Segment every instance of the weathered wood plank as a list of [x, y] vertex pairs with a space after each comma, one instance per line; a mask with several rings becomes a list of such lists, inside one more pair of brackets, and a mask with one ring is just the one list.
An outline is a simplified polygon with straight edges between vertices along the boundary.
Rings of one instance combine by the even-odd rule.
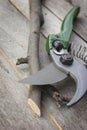
[[[75, 2], [75, 0], [73, 0], [73, 4], [81, 7], [81, 11], [79, 15], [79, 16], [74, 25], [74, 31], [81, 37], [86, 41], [87, 41], [87, 30], [86, 32], [87, 28], [87, 16], [86, 18], [87, 7], [86, 9], [87, 2], [85, 1], [82, 2], [82, 1]], [[72, 3], [71, 0], [60, 0], [62, 1], [58, 0], [54, 0], [56, 1], [50, 0], [51, 1], [47, 0], [44, 0], [43, 3], [45, 6], [46, 7], [51, 11], [54, 13], [52, 14], [55, 14], [59, 19], [63, 20], [63, 19], [67, 13], [73, 6], [71, 3]]]
[[[87, 128], [87, 122], [86, 124], [87, 120], [87, 115], [86, 117], [87, 113], [87, 105], [86, 101], [87, 99], [87, 95], [82, 99], [83, 100], [74, 106], [69, 108], [65, 107], [67, 106], [61, 106], [63, 107], [59, 108], [56, 106], [54, 101], [49, 97], [48, 96], [44, 97], [45, 106], [48, 108], [50, 113], [52, 113], [52, 114], [62, 127], [64, 130], [86, 130]], [[49, 106], [50, 104], [50, 108]]]
[[44, 25], [42, 27], [41, 31], [44, 35], [46, 37], [50, 34], [58, 34], [60, 32], [61, 22], [58, 18], [57, 20], [57, 17], [52, 14], [48, 9], [43, 6], [42, 8], [45, 22], [44, 21]]
[[25, 86], [18, 83], [18, 79], [15, 74], [13, 70], [6, 60], [4, 56], [3, 58], [2, 52], [0, 49], [0, 129], [8, 129], [10, 130], [15, 129], [20, 130], [22, 129], [29, 130], [29, 127], [32, 130], [41, 130], [41, 129], [45, 130], [49, 128], [49, 129], [54, 130], [58, 129], [54, 126], [53, 122], [52, 124], [46, 115], [45, 116], [45, 111], [42, 111], [43, 115], [43, 118], [36, 118], [36, 116], [33, 112], [29, 107], [27, 103], [28, 93], [28, 88], [25, 87]]
[[[44, 16], [45, 22], [43, 26], [41, 31], [46, 38], [48, 35], [49, 34], [55, 33], [59, 33], [60, 31], [61, 24], [61, 20], [59, 19], [54, 15], [47, 9], [44, 7], [42, 7]], [[85, 47], [86, 43], [85, 44], [84, 40], [81, 39], [76, 33], [72, 33], [71, 40], [70, 38], [71, 42], [72, 42], [76, 44], [77, 43], [78, 48], [80, 45], [84, 45]], [[63, 11], [60, 12], [59, 15], [61, 14], [62, 18], [63, 17], [65, 16], [64, 12], [65, 12], [65, 7], [63, 8], [60, 8], [62, 9], [64, 9]], [[67, 2], [64, 1], [66, 5], [66, 2], [67, 4], [66, 8], [67, 6], [67, 9], [71, 10], [70, 9], [71, 7], [69, 3]], [[60, 6], [58, 7], [64, 6], [64, 5], [65, 4], [60, 2], [59, 4]], [[51, 3], [49, 4], [55, 5], [54, 3], [56, 2], [53, 2], [53, 4]], [[47, 6], [48, 4], [50, 2], [47, 2]], [[58, 10], [60, 10], [61, 9], [59, 8]], [[76, 48], [78, 49], [77, 46]], [[62, 15], [61, 13], [62, 12]]]
[[[2, 48], [8, 56], [10, 58], [11, 62], [13, 62], [15, 65], [16, 63], [17, 58], [20, 58], [22, 55], [22, 57], [26, 57], [27, 51], [26, 52], [27, 48], [24, 48], [28, 45], [26, 44], [25, 43], [24, 47], [20, 46], [24, 44], [19, 45], [21, 44], [16, 40], [16, 39], [12, 37], [12, 35], [7, 33], [5, 30], [0, 27], [0, 48]], [[25, 71], [28, 72], [25, 70], [25, 66], [28, 70], [28, 65], [21, 65], [20, 68], [18, 67], [20, 72], [23, 74], [24, 74], [25, 77]]]
[[[30, 5], [29, 0], [8, 0], [12, 3], [15, 3], [13, 5], [25, 16], [26, 16], [27, 19], [30, 19], [30, 12], [29, 14], [30, 10], [30, 7], [29, 9]], [[22, 5], [22, 6], [21, 7], [21, 5]], [[29, 6], [26, 6], [27, 5]]]
[[[0, 56], [1, 66], [7, 71], [11, 78], [11, 79], [8, 78], [8, 82], [9, 81], [7, 84], [7, 78], [6, 80], [6, 84], [4, 83], [6, 86], [7, 87], [9, 87], [10, 94], [7, 92], [9, 96], [11, 94], [10, 98], [15, 102], [13, 99], [17, 97], [15, 97], [14, 98], [14, 93], [13, 91], [16, 91], [14, 90], [15, 88], [17, 92], [21, 90], [18, 90], [15, 87], [15, 80], [18, 80], [16, 76], [14, 75], [13, 70], [11, 70], [10, 66], [9, 68], [5, 60], [7, 60], [12, 67], [14, 70], [15, 72], [15, 68], [17, 68], [13, 66], [15, 65], [11, 65], [12, 64], [11, 62], [15, 63], [17, 58], [21, 57], [22, 56], [26, 56], [27, 44], [26, 39], [26, 35], [23, 35], [24, 33], [26, 34], [26, 28], [23, 29], [21, 33], [22, 37], [23, 36], [24, 44], [23, 41], [20, 45], [21, 37], [16, 37], [16, 35], [15, 34], [13, 38], [13, 33], [12, 33], [15, 28], [16, 25], [15, 24], [19, 23], [22, 25], [22, 23], [26, 25], [27, 27], [27, 24], [25, 19], [26, 18], [22, 19], [20, 18], [24, 16], [22, 16], [17, 12], [16, 12], [15, 8], [14, 8], [9, 5], [8, 7], [8, 2], [5, 0], [6, 3], [3, 2], [5, 1], [0, 1], [1, 2], [0, 5], [2, 9], [2, 13], [4, 13], [4, 17], [6, 17], [6, 20], [7, 22], [9, 18], [11, 20], [8, 22], [12, 22], [13, 20], [12, 15], [13, 15], [16, 17], [14, 18], [19, 17], [16, 21], [14, 25], [15, 26], [11, 26], [11, 27], [8, 31], [8, 23], [6, 26], [5, 23], [0, 22], [3, 24], [0, 24], [5, 26], [1, 26], [0, 31], [1, 31], [0, 34], [1, 37], [0, 38], [1, 42], [0, 47], [3, 48], [3, 49], [9, 57], [9, 59], [10, 57], [9, 62], [7, 57], [6, 59], [6, 56], [4, 61], [2, 57], [1, 59], [1, 53]], [[7, 129], [12, 129], [14, 128], [20, 130], [24, 126], [27, 130], [27, 128], [34, 129], [47, 129], [47, 128], [56, 130], [57, 129], [54, 125], [48, 118], [43, 109], [43, 112], [42, 110], [43, 116], [43, 118], [39, 119], [35, 119], [36, 117], [29, 107], [27, 103], [28, 92], [29, 91], [25, 89], [25, 91], [27, 91], [25, 102], [26, 102], [27, 108], [26, 107], [24, 103], [24, 108], [28, 109], [27, 111], [24, 109], [25, 112], [27, 112], [29, 117], [28, 116], [25, 120], [24, 118], [24, 122], [22, 121], [19, 122], [23, 122], [21, 123], [16, 125], [17, 122], [20, 117], [19, 118], [19, 113], [17, 119], [15, 116], [11, 117], [11, 115], [17, 108], [16, 108], [13, 106], [17, 106], [18, 108], [18, 111], [17, 112], [20, 111], [20, 109], [17, 105], [18, 104], [12, 103], [7, 105], [7, 109], [8, 107], [9, 109], [10, 116], [13, 120], [13, 118], [16, 118], [17, 120], [15, 124], [15, 121], [11, 123], [11, 127], [9, 123], [9, 128]], [[1, 121], [8, 123], [7, 119], [7, 116], [2, 113], [3, 112], [1, 111], [3, 118], [3, 120]], [[25, 72], [27, 67], [28, 66], [24, 65], [22, 67], [23, 70], [20, 72], [24, 72], [23, 74], [23, 77], [25, 73], [26, 74], [24, 71], [25, 69]], [[14, 108], [14, 110], [10, 114], [11, 107], [12, 109]], [[10, 102], [10, 99], [6, 96], [7, 100], [5, 101], [9, 100], [8, 102]], [[7, 15], [9, 15], [9, 12], [11, 16], [8, 18], [7, 19]], [[20, 30], [21, 26], [19, 26], [18, 27], [18, 31]], [[13, 90], [12, 89], [10, 91], [10, 84], [12, 88], [13, 87]], [[35, 123], [34, 119], [39, 121], [36, 123]], [[19, 70], [21, 70], [21, 67], [18, 67]], [[21, 107], [21, 109], [23, 108], [23, 103]], [[45, 123], [44, 125], [44, 121], [48, 124], [46, 125]], [[6, 125], [5, 125], [4, 129], [8, 126]], [[26, 121], [27, 120], [30, 122], [26, 123]], [[15, 33], [17, 33], [17, 30], [15, 30]], [[12, 14], [10, 13], [11, 11], [13, 12]], [[18, 114], [15, 112], [16, 116]], [[12, 83], [10, 83], [10, 80], [11, 80]], [[4, 20], [2, 17], [2, 21]], [[21, 19], [21, 23], [20, 23], [20, 19]], [[3, 110], [4, 106], [5, 107], [4, 105], [2, 109]], [[21, 116], [22, 111], [20, 113]], [[2, 128], [1, 124], [0, 127], [1, 128]], [[5, 79], [4, 81], [1, 82], [5, 82]], [[6, 112], [8, 112], [8, 109], [7, 110]], [[18, 85], [17, 85], [19, 87], [19, 83]], [[23, 118], [24, 116], [24, 115], [22, 116]], [[9, 118], [8, 119], [11, 122]], [[3, 76], [4, 78], [4, 73]], [[16, 95], [17, 96], [18, 98], [18, 95]], [[33, 120], [32, 118], [33, 115]], [[0, 76], [1, 78], [1, 74]], [[20, 77], [19, 75], [18, 77]], [[19, 88], [21, 89], [21, 87]], [[4, 98], [3, 100], [5, 100]], [[3, 103], [1, 104], [3, 105]], [[29, 114], [28, 112], [29, 110]], [[31, 123], [31, 127], [30, 125]], [[34, 125], [36, 124], [36, 126]], [[18, 34], [19, 36], [19, 33]], [[46, 126], [48, 127], [45, 127]]]
[[[26, 47], [24, 46], [27, 46], [28, 42], [29, 28], [28, 29], [29, 24], [28, 20], [15, 9], [16, 8], [12, 6], [8, 1], [9, 0], [0, 0], [0, 26], [3, 30], [4, 28], [5, 33], [6, 31], [9, 36], [11, 33], [11, 36], [15, 41], [16, 42], [20, 44], [21, 48], [25, 48], [24, 49], [26, 52]], [[3, 39], [1, 39], [3, 41], [0, 41], [4, 43]], [[7, 40], [7, 37], [6, 38]], [[9, 42], [10, 44], [10, 41]]]
[[[14, 64], [16, 64], [16, 59], [22, 57], [26, 57], [27, 53], [28, 39], [29, 31], [29, 27], [28, 29], [29, 23], [27, 19], [26, 21], [26, 18], [21, 15], [8, 1], [9, 0], [0, 0], [0, 13], [1, 11], [0, 16], [0, 46], [5, 52], [9, 57]], [[24, 69], [29, 67], [26, 65], [21, 65], [20, 69], [19, 69], [21, 73], [23, 73], [25, 75], [24, 71], [25, 72], [25, 71], [28, 72]], [[23, 71], [21, 71], [22, 69]]]
[[[8, 60], [7, 57], [4, 56], [4, 53], [2, 49], [0, 47], [0, 55], [1, 53], [0, 60], [0, 65], [1, 69], [2, 69], [8, 73], [10, 75], [16, 80], [18, 80], [17, 76], [15, 76], [13, 69], [8, 65], [10, 64], [7, 64], [6, 60]], [[3, 59], [3, 57], [4, 57], [4, 58]]]
[[[69, 1], [72, 5], [77, 5], [81, 7], [81, 16], [82, 14], [84, 18], [85, 17], [87, 16], [86, 11], [87, 13], [87, 1], [86, 0], [80, 1], [82, 0], [77, 1], [79, 0], [68, 0], [68, 3]], [[70, 1], [71, 1], [72, 2], [70, 2]]]
[[[42, 32], [47, 38], [47, 36], [50, 32], [51, 35], [51, 33], [55, 33], [59, 32], [61, 24], [61, 21], [54, 16], [49, 10], [44, 7], [43, 8], [43, 12], [45, 20], [45, 23], [42, 28]], [[74, 33], [72, 33], [71, 40], [73, 42], [77, 45], [78, 45], [78, 46], [82, 44], [83, 45], [84, 45], [85, 47], [86, 43]], [[45, 60], [45, 57], [46, 57], [47, 57], [47, 55], [45, 50], [45, 44], [44, 46], [45, 41], [43, 42], [42, 40], [41, 42], [43, 45], [43, 47], [41, 47], [41, 50], [43, 50], [43, 52], [40, 56], [44, 57]], [[12, 52], [7, 54], [10, 56], [10, 55], [14, 55], [15, 54], [15, 56], [13, 57], [17, 56], [17, 53], [16, 55], [14, 50], [14, 49], [11, 48], [13, 47], [9, 48], [9, 51], [8, 52], [11, 50], [13, 51]], [[45, 64], [43, 66], [47, 63], [48, 59], [48, 57], [47, 59], [43, 64]], [[5, 44], [6, 48], [8, 48], [7, 44]], [[22, 51], [22, 52], [24, 56], [23, 49]], [[25, 36], [24, 40], [26, 38]], [[13, 59], [12, 56], [11, 59]], [[40, 45], [42, 46], [41, 43]], [[46, 56], [45, 56], [43, 55], [46, 55]], [[3, 47], [3, 44], [2, 45]], [[41, 59], [42, 61], [42, 58]]]
[[[85, 97], [84, 96], [83, 100], [74, 106], [70, 108], [63, 107], [59, 109], [56, 108], [58, 107], [56, 107], [54, 102], [47, 96], [48, 97], [44, 97], [44, 102], [46, 106], [47, 106], [50, 111], [61, 125], [62, 126], [64, 130], [67, 130], [72, 129], [70, 130], [77, 129], [77, 130], [80, 129], [80, 130], [84, 129], [86, 130], [87, 126], [86, 125], [87, 120], [86, 115], [86, 110], [87, 108], [85, 104], [86, 104], [86, 100], [87, 98]], [[42, 33], [47, 37], [48, 34], [51, 33], [58, 33], [60, 28], [61, 22], [61, 21], [56, 18], [52, 13], [43, 7], [44, 14], [45, 18], [45, 22], [46, 22], [42, 29]], [[70, 83], [66, 86], [62, 84], [58, 87], [58, 89], [61, 93], [65, 95], [72, 96], [74, 94], [75, 88], [72, 83], [68, 82]], [[46, 64], [49, 64], [48, 60], [49, 58], [48, 59], [46, 52], [44, 55], [45, 47], [43, 51], [43, 49], [45, 41], [44, 36], [43, 39], [41, 38], [42, 43], [40, 51], [41, 51], [42, 57], [41, 61], [42, 65], [43, 68]], [[71, 39], [74, 43], [81, 44], [85, 44], [85, 42], [74, 33], [73, 32]], [[14, 52], [15, 51], [11, 52], [14, 56]], [[10, 32], [9, 34], [11, 35]], [[46, 55], [46, 60], [45, 58]], [[41, 126], [40, 122], [39, 123]], [[85, 115], [84, 113], [85, 111]], [[43, 123], [42, 121], [41, 123]], [[80, 123], [81, 121], [81, 125]], [[9, 54], [10, 56], [10, 53]], [[12, 61], [12, 58], [11, 59]], [[44, 114], [43, 115], [44, 117]]]
[[[81, 11], [78, 18], [75, 23], [74, 26], [74, 31], [81, 37], [86, 41], [87, 41], [87, 36], [86, 38], [87, 32], [87, 20], [86, 13], [87, 9], [86, 11], [86, 6], [87, 2], [85, 1], [81, 2], [83, 1], [74, 0], [76, 1], [72, 0], [73, 1], [69, 0], [65, 0], [59, 1], [61, 0], [54, 0], [56, 1], [50, 0], [51, 1], [47, 0], [44, 0], [43, 3], [43, 5], [49, 9], [53, 14], [57, 16], [57, 18], [61, 19], [59, 20], [63, 20], [63, 19], [67, 13], [73, 6], [74, 5], [76, 5], [81, 7]], [[24, 2], [24, 6], [23, 8], [22, 1], [20, 2], [20, 6], [18, 6], [18, 4], [19, 2], [15, 0], [10, 0], [25, 16], [27, 15], [28, 17], [27, 13], [28, 13], [27, 11], [29, 7], [27, 3], [28, 3], [28, 0], [27, 0]], [[24, 7], [26, 7], [25, 11], [24, 8]], [[24, 13], [27, 12], [26, 14]], [[22, 8], [24, 9], [21, 9]]]

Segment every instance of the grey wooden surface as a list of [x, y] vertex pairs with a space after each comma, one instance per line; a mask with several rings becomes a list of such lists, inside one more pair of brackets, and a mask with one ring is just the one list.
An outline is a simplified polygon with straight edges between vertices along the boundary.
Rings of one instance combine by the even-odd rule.
[[[29, 31], [29, 21], [22, 15], [26, 15], [23, 13], [24, 7], [20, 8], [22, 5], [22, 0], [19, 7], [18, 5], [18, 1], [14, 0], [10, 0], [16, 6], [10, 5], [12, 4], [8, 2], [8, 0], [0, 0], [0, 10], [2, 15], [0, 15], [0, 35], [0, 48], [2, 48], [8, 57], [11, 63], [15, 64], [17, 58], [19, 58], [23, 56], [26, 56], [27, 52], [28, 37]], [[47, 54], [45, 50], [45, 44], [46, 38], [48, 34], [55, 33], [59, 33], [61, 24], [63, 19], [65, 15], [73, 6], [74, 5], [72, 4], [81, 6], [81, 10], [83, 10], [80, 14], [78, 19], [76, 21], [72, 35], [70, 41], [74, 41], [73, 42], [78, 45], [81, 44], [86, 45], [86, 41], [87, 39], [86, 34], [87, 36], [86, 28], [87, 24], [86, 26], [87, 21], [85, 16], [86, 14], [86, 1], [83, 1], [81, 5], [81, 1], [78, 2], [77, 0], [72, 0], [72, 2], [68, 0], [54, 0], [56, 1], [50, 0], [44, 0], [42, 8], [45, 21], [45, 23], [42, 28], [41, 30], [40, 43], [40, 60], [42, 68], [44, 67], [51, 62], [50, 58]], [[55, 101], [54, 102], [52, 98], [47, 95], [43, 95], [43, 102], [48, 110], [60, 125], [61, 126], [63, 130], [87, 130], [87, 113], [86, 108], [87, 110], [87, 102], [86, 104], [87, 97], [87, 93], [82, 100], [75, 105], [69, 108], [65, 106], [63, 106], [60, 108], [57, 107]], [[17, 116], [17, 118], [11, 114], [12, 118], [16, 118], [16, 121], [19, 120], [20, 115], [22, 120], [24, 116], [24, 120], [17, 126], [15, 126], [16, 124], [12, 122], [12, 125], [17, 129], [22, 129], [21, 126], [25, 126], [26, 130], [29, 127], [28, 122], [29, 122], [31, 129], [54, 129], [52, 130], [58, 129], [57, 125], [58, 124], [54, 125], [50, 117], [50, 121], [44, 110], [42, 106], [42, 116], [39, 120], [31, 110], [26, 104], [27, 96], [24, 96], [25, 99], [23, 99], [25, 107], [24, 112], [21, 108], [22, 106], [20, 105], [17, 112], [21, 110], [23, 112], [21, 116], [21, 114]], [[74, 95], [75, 89], [75, 85], [73, 80], [68, 80], [63, 85], [63, 83], [56, 85], [61, 94], [71, 97]], [[14, 88], [17, 89], [13, 83], [17, 78], [14, 74], [13, 70], [10, 69], [7, 64], [6, 68], [9, 68], [10, 74], [6, 74], [9, 80]], [[17, 67], [19, 71], [23, 76], [27, 75], [28, 67], [27, 65], [19, 65], [21, 66]], [[7, 116], [4, 115], [2, 111], [1, 111], [2, 116], [3, 114], [3, 121], [7, 122], [6, 126], [10, 126], [8, 124]], [[11, 92], [11, 96], [15, 98], [14, 93], [11, 86], [6, 81], [7, 85], [6, 87], [10, 87], [12, 91]], [[22, 90], [19, 88], [18, 91], [23, 91], [22, 94], [24, 95], [25, 90], [27, 94], [27, 90], [23, 88]], [[16, 105], [16, 103], [15, 102], [10, 104], [10, 108], [8, 104], [8, 109], [9, 107], [11, 111], [11, 107]], [[21, 100], [18, 100], [17, 97], [22, 98], [23, 98], [20, 92], [21, 97], [19, 97], [17, 93], [16, 98], [18, 101], [19, 105], [20, 104]], [[27, 111], [28, 114], [25, 120], [25, 109], [29, 109]], [[28, 9], [28, 5], [26, 3], [28, 2], [25, 2], [24, 8], [26, 5], [26, 9]], [[10, 101], [10, 99], [8, 95], [4, 100], [5, 102], [6, 98]], [[3, 77], [4, 76], [6, 72], [1, 72]], [[12, 112], [14, 113], [14, 111], [18, 108], [14, 108]], [[18, 86], [20, 85], [16, 83], [14, 83]], [[7, 114], [8, 110], [5, 109]], [[12, 98], [11, 102], [14, 101]], [[2, 110], [3, 110], [4, 105], [2, 104], [3, 105]], [[11, 125], [9, 128], [12, 129]], [[19, 9], [15, 9], [15, 8], [15, 7]], [[3, 71], [6, 71], [4, 70], [0, 69]], [[11, 75], [10, 79], [9, 75]], [[2, 65], [1, 63], [0, 66]], [[28, 120], [27, 122], [25, 121]]]
[[82, 38], [86, 41], [87, 41], [87, 30], [86, 32], [87, 28], [87, 18], [86, 14], [87, 10], [86, 5], [87, 5], [87, 1], [83, 0], [84, 1], [79, 0], [81, 1], [77, 0], [60, 0], [62, 1], [56, 0], [53, 2], [53, 0], [48, 1], [50, 0], [44, 0], [43, 2], [46, 8], [47, 7], [58, 19], [63, 20], [64, 17], [67, 13], [73, 6], [73, 5], [82, 7], [81, 8], [81, 11], [79, 15], [79, 17], [75, 23], [74, 27], [74, 31]]
[[[28, 28], [28, 23], [26, 19], [6, 0], [0, 0], [0, 9], [1, 13], [0, 18], [0, 130], [30, 130], [45, 130], [49, 128], [49, 129], [54, 130], [52, 129], [57, 130], [57, 128], [51, 120], [49, 119], [44, 110], [42, 106], [42, 118], [38, 118], [29, 107], [27, 102], [28, 96], [28, 88], [25, 87], [25, 86], [18, 83], [19, 78], [17, 77], [23, 77], [19, 75], [19, 74], [16, 70], [16, 65], [15, 67], [16, 59], [21, 57], [22, 56], [26, 56], [27, 52], [28, 36], [29, 29]], [[23, 76], [27, 74], [26, 71], [27, 65], [23, 65], [19, 67], [18, 66], [19, 73], [20, 71], [23, 75]]]
[[8, 63], [8, 59], [7, 61], [3, 55], [2, 51], [0, 49], [0, 130], [38, 130], [45, 130], [49, 128], [51, 130], [57, 130], [57, 129], [51, 121], [50, 121], [45, 113], [45, 112], [42, 108], [42, 118], [38, 118], [29, 107], [27, 102], [28, 94], [28, 88], [23, 85], [19, 84], [17, 81], [19, 80], [13, 71], [13, 69]]

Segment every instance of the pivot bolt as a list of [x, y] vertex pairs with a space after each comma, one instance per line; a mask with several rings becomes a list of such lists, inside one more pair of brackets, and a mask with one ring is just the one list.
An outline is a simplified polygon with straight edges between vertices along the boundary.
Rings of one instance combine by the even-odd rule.
[[68, 66], [72, 65], [73, 61], [73, 57], [69, 54], [62, 54], [60, 58], [61, 63], [65, 65], [69, 65]]
[[53, 47], [59, 52], [63, 49], [63, 45], [59, 40], [55, 40], [53, 43]]

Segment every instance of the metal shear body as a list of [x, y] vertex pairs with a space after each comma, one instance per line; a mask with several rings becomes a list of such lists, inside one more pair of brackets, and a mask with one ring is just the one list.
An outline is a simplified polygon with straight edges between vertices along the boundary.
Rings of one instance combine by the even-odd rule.
[[86, 80], [87, 74], [86, 70], [87, 71], [86, 65], [80, 62], [76, 59], [75, 58], [72, 54], [71, 56], [71, 45], [69, 43], [70, 36], [72, 31], [73, 23], [73, 22], [78, 14], [80, 10], [80, 8], [78, 7], [74, 7], [66, 16], [62, 24], [61, 29], [61, 33], [57, 35], [52, 35], [52, 34], [48, 36], [49, 41], [48, 39], [47, 43], [46, 48], [47, 51], [50, 55], [57, 68], [68, 75], [69, 75], [75, 80], [77, 89], [76, 88], [76, 92], [74, 96], [71, 101], [67, 104], [69, 106], [75, 103], [80, 100], [83, 95], [84, 95], [87, 90], [87, 85]]
[[[78, 7], [73, 7], [65, 17], [62, 23], [61, 30], [62, 31], [58, 34], [52, 34], [48, 36], [46, 43], [46, 50], [48, 54], [50, 54], [51, 57], [53, 61], [53, 63], [49, 65], [35, 74], [30, 76], [29, 76], [21, 81], [23, 83], [29, 83], [33, 85], [41, 85], [50, 84], [61, 81], [67, 77], [69, 75], [75, 80], [77, 89], [76, 88], [76, 92], [74, 96], [71, 100], [67, 105], [69, 106], [75, 103], [80, 100], [83, 95], [84, 95], [87, 90], [87, 82], [86, 84], [87, 72], [86, 65], [80, 62], [72, 55], [71, 50], [72, 49], [69, 43], [69, 41], [71, 34], [73, 26], [73, 23], [78, 14], [80, 10], [80, 8]], [[50, 72], [51, 72], [49, 76], [47, 76], [50, 70]]]
[[67, 54], [66, 52], [60, 55], [55, 54], [54, 49], [52, 49], [51, 51], [50, 49], [50, 54], [54, 62], [58, 69], [67, 74], [68, 75], [69, 75], [74, 79], [76, 84], [76, 88], [77, 88], [74, 96], [71, 100], [67, 105], [68, 106], [69, 106], [75, 103], [80, 100], [82, 96], [86, 93], [87, 89], [87, 85], [86, 81], [87, 75], [87, 69], [85, 65], [85, 64], [80, 63], [80, 62], [73, 57], [73, 61], [72, 64], [67, 65], [67, 63], [65, 64], [66, 63], [62, 63], [61, 58], [62, 55], [64, 57], [65, 54], [65, 59], [63, 60], [66, 60], [67, 55], [71, 57], [71, 53], [70, 55], [67, 51]]

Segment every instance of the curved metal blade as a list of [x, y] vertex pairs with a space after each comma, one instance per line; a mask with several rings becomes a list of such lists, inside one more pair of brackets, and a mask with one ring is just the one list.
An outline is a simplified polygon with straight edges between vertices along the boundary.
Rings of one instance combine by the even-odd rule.
[[75, 79], [77, 88], [74, 96], [71, 100], [67, 105], [68, 106], [69, 106], [75, 103], [81, 99], [86, 92], [87, 90], [87, 81], [86, 83], [87, 77], [87, 69], [84, 65], [80, 64], [78, 64], [78, 66], [73, 68], [71, 71], [71, 74], [74, 79]]
[[29, 76], [26, 78], [25, 78], [19, 82], [26, 84], [37, 85], [41, 85], [52, 84], [60, 81], [65, 79], [66, 77], [67, 79], [67, 75], [56, 68], [56, 66], [52, 63], [50, 64], [41, 70], [34, 74]]
[[50, 53], [52, 57], [53, 60], [57, 66], [59, 70], [61, 70], [63, 72], [70, 74], [75, 81], [76, 83], [76, 88], [77, 86], [76, 92], [74, 96], [71, 100], [67, 105], [68, 106], [72, 105], [78, 101], [80, 100], [87, 90], [87, 81], [86, 83], [87, 77], [87, 69], [85, 65], [83, 64], [82, 64], [75, 59], [74, 60], [73, 64], [70, 66], [63, 65], [60, 61], [60, 56], [54, 54], [54, 53], [51, 49]]

